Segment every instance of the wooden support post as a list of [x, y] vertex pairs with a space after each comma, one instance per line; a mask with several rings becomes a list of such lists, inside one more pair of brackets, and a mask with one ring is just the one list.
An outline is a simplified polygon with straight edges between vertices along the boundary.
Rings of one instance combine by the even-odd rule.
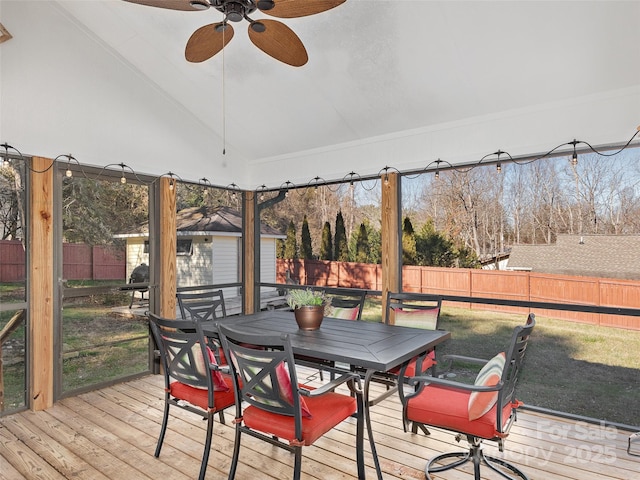
[[161, 177], [159, 182], [160, 190], [160, 223], [159, 227], [160, 243], [159, 251], [160, 265], [158, 278], [159, 282], [157, 292], [159, 296], [160, 316], [172, 319], [176, 317], [176, 285], [177, 279], [176, 275], [177, 267], [176, 263], [177, 239], [176, 216], [176, 183], [173, 178]]
[[33, 410], [43, 410], [53, 405], [54, 367], [54, 278], [53, 239], [54, 233], [53, 210], [53, 186], [54, 170], [51, 166], [53, 160], [34, 156], [31, 161], [30, 180], [30, 205], [28, 247], [30, 258], [28, 277], [29, 285], [29, 333], [28, 337], [31, 372], [28, 392], [30, 405]]
[[257, 213], [255, 200], [256, 192], [244, 192], [243, 197], [244, 202], [243, 213], [244, 220], [243, 223], [243, 291], [244, 313], [248, 314], [256, 312], [255, 297], [255, 288], [256, 290], [255, 277], [256, 248], [259, 248], [260, 244], [256, 245], [256, 217]]
[[401, 242], [400, 197], [400, 177], [396, 172], [382, 174], [381, 180], [382, 197], [381, 206], [381, 213], [382, 217], [381, 228], [381, 241], [382, 257], [381, 261], [382, 277], [382, 311], [386, 312], [386, 302], [387, 292], [391, 291], [398, 292], [401, 288]]

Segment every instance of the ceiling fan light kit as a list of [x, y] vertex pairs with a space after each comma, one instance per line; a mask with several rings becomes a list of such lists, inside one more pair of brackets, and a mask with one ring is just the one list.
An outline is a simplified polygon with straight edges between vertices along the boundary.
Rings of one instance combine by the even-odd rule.
[[224, 15], [223, 21], [201, 27], [194, 32], [186, 43], [185, 57], [188, 62], [202, 62], [212, 57], [223, 49], [233, 37], [233, 29], [228, 22], [239, 22], [245, 19], [249, 24], [248, 33], [251, 41], [262, 51], [279, 61], [297, 67], [307, 63], [308, 57], [305, 47], [297, 35], [284, 23], [274, 20], [253, 20], [248, 16], [257, 10], [274, 17], [285, 18], [295, 18], [317, 14], [338, 6], [347, 0], [123, 0], [131, 3], [168, 9], [188, 11], [198, 11], [207, 10], [212, 7]]

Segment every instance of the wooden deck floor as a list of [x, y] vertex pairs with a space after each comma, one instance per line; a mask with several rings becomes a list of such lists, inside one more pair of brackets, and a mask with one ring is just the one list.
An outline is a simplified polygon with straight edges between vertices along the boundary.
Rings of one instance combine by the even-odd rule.
[[[25, 412], [0, 418], [0, 479], [68, 479], [107, 480], [167, 479], [176, 480], [197, 478], [205, 423], [188, 412], [174, 410], [160, 459], [153, 458], [162, 413], [162, 376], [149, 377], [62, 400], [49, 410], [41, 412]], [[640, 458], [626, 454], [628, 432], [522, 411], [506, 444], [504, 456], [525, 471], [533, 479], [640, 479]], [[450, 433], [433, 430], [430, 437], [402, 432], [399, 401], [394, 397], [374, 407], [372, 413], [377, 445], [385, 479], [425, 479], [423, 469], [428, 458], [441, 452], [461, 449]], [[356, 479], [354, 443], [355, 421], [349, 420], [303, 451], [303, 479]], [[289, 453], [245, 436], [237, 480], [292, 478], [292, 459]], [[228, 413], [226, 426], [217, 422], [207, 475], [207, 479], [222, 479], [227, 477], [233, 444], [233, 428]], [[448, 472], [443, 478], [460, 480], [473, 478], [471, 474]], [[373, 462], [367, 450], [367, 478], [374, 478]], [[498, 456], [497, 449], [489, 448]]]

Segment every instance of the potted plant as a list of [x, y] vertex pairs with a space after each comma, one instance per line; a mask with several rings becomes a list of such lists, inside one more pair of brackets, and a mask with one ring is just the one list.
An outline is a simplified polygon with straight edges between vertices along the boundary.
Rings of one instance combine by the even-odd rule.
[[304, 289], [290, 289], [287, 295], [287, 303], [293, 309], [296, 320], [300, 329], [305, 330], [315, 330], [319, 328], [324, 316], [325, 308], [331, 302], [326, 297], [323, 291], [314, 290], [308, 288]]

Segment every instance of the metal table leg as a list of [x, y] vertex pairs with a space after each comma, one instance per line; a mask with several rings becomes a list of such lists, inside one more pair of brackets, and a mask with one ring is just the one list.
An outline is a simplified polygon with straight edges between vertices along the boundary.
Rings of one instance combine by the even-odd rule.
[[369, 389], [371, 380], [376, 370], [367, 369], [364, 380], [364, 407], [363, 411], [365, 416], [365, 420], [371, 451], [373, 458], [378, 480], [382, 480], [382, 476], [381, 469], [374, 440], [369, 408], [370, 407], [369, 398]]

